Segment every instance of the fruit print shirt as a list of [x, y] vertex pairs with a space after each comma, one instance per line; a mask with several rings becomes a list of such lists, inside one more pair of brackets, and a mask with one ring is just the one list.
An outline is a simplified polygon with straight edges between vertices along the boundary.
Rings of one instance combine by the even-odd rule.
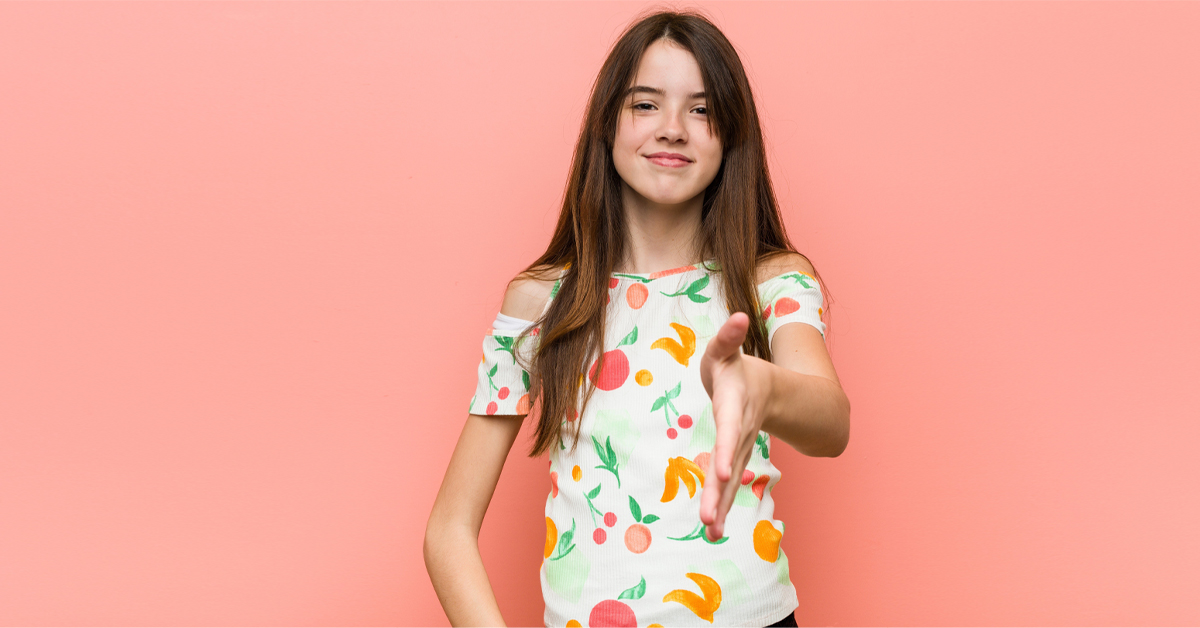
[[[650, 274], [613, 273], [609, 283], [605, 363], [598, 373], [594, 362], [586, 375], [598, 385], [581, 419], [580, 442], [574, 450], [561, 442], [549, 454], [549, 487], [545, 509], [546, 540], [540, 572], [545, 626], [765, 626], [784, 618], [799, 605], [789, 574], [788, 559], [779, 545], [785, 525], [773, 517], [772, 489], [782, 476], [770, 459], [771, 437], [761, 432], [725, 523], [725, 538], [710, 544], [699, 517], [699, 502], [716, 433], [711, 402], [701, 382], [699, 365], [707, 343], [728, 318], [715, 262], [709, 262]], [[528, 375], [516, 362], [515, 350], [525, 356], [530, 348], [513, 346], [519, 331], [494, 329], [485, 337], [470, 414], [523, 414], [529, 412]], [[796, 321], [813, 325], [824, 335], [821, 291], [814, 277], [791, 271], [769, 279], [757, 287], [769, 341], [782, 325]], [[565, 434], [575, 429], [563, 419]]]

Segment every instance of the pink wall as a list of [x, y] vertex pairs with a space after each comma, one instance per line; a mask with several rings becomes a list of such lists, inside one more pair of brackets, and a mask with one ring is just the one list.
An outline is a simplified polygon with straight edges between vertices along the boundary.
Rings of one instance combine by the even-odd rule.
[[[446, 625], [421, 561], [422, 529], [471, 397], [477, 348], [509, 279], [547, 242], [589, 86], [607, 49], [643, 3], [76, 3], [0, 2], [0, 624]], [[840, 459], [816, 460], [780, 449], [784, 480], [777, 493], [804, 624], [1200, 624], [1199, 388], [1200, 2], [703, 3], [743, 54], [764, 116], [778, 190], [795, 243], [815, 261], [833, 295], [831, 351], [854, 407], [852, 443]], [[482, 532], [482, 550], [509, 623], [541, 624], [537, 571], [543, 539], [544, 463], [514, 449]]]

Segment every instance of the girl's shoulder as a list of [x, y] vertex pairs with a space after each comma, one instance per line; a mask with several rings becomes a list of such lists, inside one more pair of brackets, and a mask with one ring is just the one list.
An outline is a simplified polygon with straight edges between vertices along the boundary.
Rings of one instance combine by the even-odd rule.
[[545, 266], [532, 268], [519, 274], [509, 282], [501, 309], [502, 314], [529, 321], [535, 321], [540, 317], [562, 272], [562, 268]]
[[760, 285], [774, 278], [788, 273], [795, 272], [810, 276], [815, 275], [814, 267], [806, 257], [796, 252], [783, 251], [769, 254], [759, 259], [756, 266], [756, 283]]

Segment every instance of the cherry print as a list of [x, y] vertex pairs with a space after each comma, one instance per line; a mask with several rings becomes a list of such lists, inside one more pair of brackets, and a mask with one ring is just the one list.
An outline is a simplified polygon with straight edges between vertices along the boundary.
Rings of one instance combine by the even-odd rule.
[[615, 525], [617, 518], [615, 512], [609, 512], [604, 515], [604, 522], [606, 526], [611, 527]]
[[603, 544], [606, 539], [606, 531], [602, 528], [596, 528], [593, 534], [593, 538], [596, 544]]
[[686, 429], [691, 427], [693, 422], [691, 417], [685, 414], [678, 417], [677, 424], [682, 428]]
[[672, 427], [673, 428], [668, 428], [667, 433], [668, 438], [673, 439], [677, 437], [678, 433], [676, 429]]
[[499, 399], [504, 400], [509, 396], [510, 391], [508, 387], [503, 387], [499, 390], [497, 395]]

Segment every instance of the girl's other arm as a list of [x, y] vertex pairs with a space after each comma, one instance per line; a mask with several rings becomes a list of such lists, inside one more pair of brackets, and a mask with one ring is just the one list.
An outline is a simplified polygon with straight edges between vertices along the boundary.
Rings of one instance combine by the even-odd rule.
[[429, 517], [424, 540], [424, 558], [432, 584], [452, 626], [505, 626], [479, 552], [478, 537], [486, 510], [490, 502], [507, 456], [519, 432], [523, 416], [484, 416], [471, 414], [464, 425]]
[[[525, 415], [496, 415], [488, 416], [469, 414], [458, 440], [430, 514], [424, 538], [424, 558], [431, 581], [452, 626], [504, 626], [478, 547], [479, 531], [507, 457], [517, 437]], [[506, 315], [528, 320], [536, 320], [549, 296], [552, 282], [518, 278], [510, 283], [500, 311]]]

